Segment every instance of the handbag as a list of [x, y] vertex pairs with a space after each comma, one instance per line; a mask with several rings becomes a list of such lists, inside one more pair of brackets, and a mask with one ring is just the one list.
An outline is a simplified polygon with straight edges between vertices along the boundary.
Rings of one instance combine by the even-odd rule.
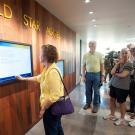
[[52, 69], [56, 69], [57, 73], [58, 72], [64, 87], [65, 93], [66, 91], [67, 96], [64, 96], [60, 97], [60, 99], [54, 103], [53, 104], [51, 107], [51, 112], [53, 115], [57, 115], [58, 116], [70, 114], [74, 112], [74, 108], [70, 98], [69, 95], [69, 94], [66, 88], [62, 78], [58, 70], [59, 69], [54, 68]]

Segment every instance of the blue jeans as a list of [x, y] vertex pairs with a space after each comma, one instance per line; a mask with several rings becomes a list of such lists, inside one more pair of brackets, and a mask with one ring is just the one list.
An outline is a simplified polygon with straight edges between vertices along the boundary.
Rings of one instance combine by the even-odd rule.
[[61, 125], [61, 116], [58, 116], [52, 115], [51, 110], [51, 106], [50, 108], [46, 110], [43, 116], [43, 122], [45, 131], [45, 135], [64, 135], [63, 129]]
[[85, 84], [86, 88], [86, 102], [87, 104], [91, 104], [92, 100], [93, 94], [94, 93], [93, 105], [96, 106], [98, 106], [100, 103], [100, 90], [99, 92], [100, 86], [100, 72], [96, 73], [88, 72], [86, 72], [86, 80]]

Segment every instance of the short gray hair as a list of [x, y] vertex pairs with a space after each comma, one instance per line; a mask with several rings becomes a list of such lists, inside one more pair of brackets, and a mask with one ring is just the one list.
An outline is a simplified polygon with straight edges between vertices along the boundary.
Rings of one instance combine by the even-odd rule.
[[89, 46], [94, 45], [98, 44], [97, 43], [96, 41], [90, 41], [89, 44]]

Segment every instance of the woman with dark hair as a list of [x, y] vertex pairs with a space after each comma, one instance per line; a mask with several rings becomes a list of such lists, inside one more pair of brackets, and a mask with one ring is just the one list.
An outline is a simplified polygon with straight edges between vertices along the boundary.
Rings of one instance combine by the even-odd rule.
[[35, 81], [40, 83], [40, 88], [41, 90], [40, 101], [41, 106], [40, 117], [44, 116], [43, 117], [43, 122], [46, 135], [64, 135], [64, 133], [61, 124], [61, 116], [57, 116], [52, 114], [51, 112], [51, 108], [54, 102], [55, 103], [60, 97], [64, 96], [64, 89], [60, 76], [58, 72], [59, 70], [55, 63], [58, 59], [58, 55], [56, 47], [52, 45], [43, 45], [41, 49], [40, 60], [40, 62], [44, 64], [45, 67], [44, 68], [41, 74], [37, 76], [26, 78], [19, 76], [17, 76], [17, 79], [21, 80], [30, 81]]

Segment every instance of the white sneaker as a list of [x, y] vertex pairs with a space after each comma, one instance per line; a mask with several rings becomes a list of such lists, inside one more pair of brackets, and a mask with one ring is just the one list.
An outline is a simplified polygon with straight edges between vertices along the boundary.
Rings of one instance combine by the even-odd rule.
[[129, 122], [129, 126], [134, 127], [135, 127], [135, 120], [131, 120], [133, 121]]
[[114, 122], [114, 125], [118, 126], [121, 125], [127, 125], [126, 121], [124, 120], [126, 119], [120, 119], [122, 118], [118, 119], [118, 120]]
[[110, 114], [103, 117], [104, 120], [110, 120], [114, 121], [118, 119], [114, 116]]

